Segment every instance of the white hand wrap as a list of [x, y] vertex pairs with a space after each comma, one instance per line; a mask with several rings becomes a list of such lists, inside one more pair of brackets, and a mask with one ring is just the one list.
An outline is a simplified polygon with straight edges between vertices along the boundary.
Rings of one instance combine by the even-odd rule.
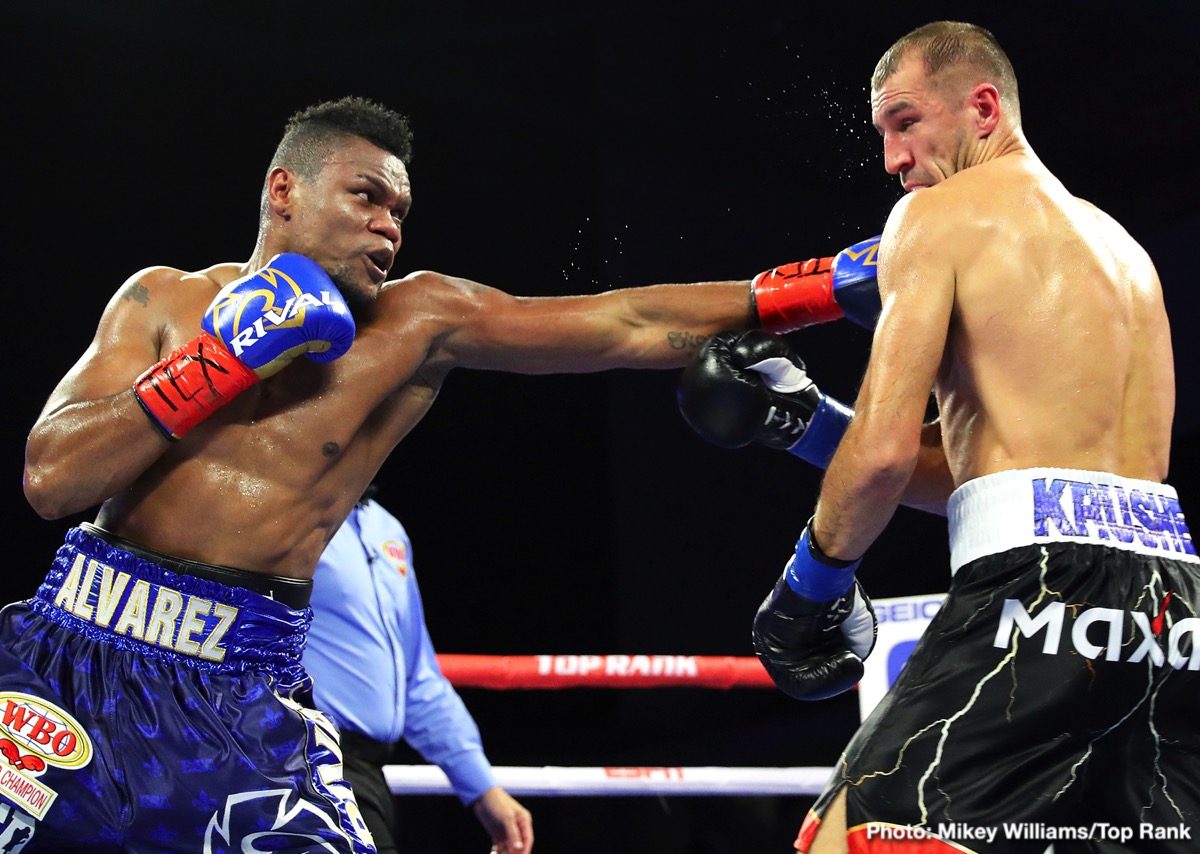
[[860, 585], [856, 585], [850, 615], [841, 623], [840, 628], [848, 648], [862, 659], [865, 659], [874, 647], [877, 632], [875, 615], [864, 599]]
[[746, 369], [757, 371], [763, 375], [767, 386], [773, 391], [781, 393], [794, 393], [803, 391], [816, 384], [809, 377], [804, 369], [797, 366], [789, 359], [777, 356], [768, 358], [747, 366]]

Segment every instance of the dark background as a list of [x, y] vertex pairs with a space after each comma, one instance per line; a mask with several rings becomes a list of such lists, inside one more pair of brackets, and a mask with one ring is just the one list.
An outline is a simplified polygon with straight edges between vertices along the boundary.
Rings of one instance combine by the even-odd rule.
[[[9, 533], [8, 600], [30, 595], [70, 521], [41, 522], [20, 495], [21, 447], [48, 393], [86, 346], [104, 303], [131, 272], [154, 263], [190, 269], [250, 255], [262, 174], [287, 115], [313, 101], [356, 93], [409, 113], [418, 138], [411, 173], [416, 198], [395, 274], [428, 267], [526, 295], [570, 294], [652, 282], [748, 277], [773, 264], [833, 251], [879, 231], [901, 188], [885, 171], [867, 107], [867, 80], [877, 58], [897, 36], [926, 21], [949, 17], [987, 25], [1011, 54], [1020, 82], [1026, 133], [1035, 150], [1072, 190], [1116, 215], [1158, 263], [1173, 324], [1178, 374], [1178, 409], [1171, 478], [1194, 514], [1200, 482], [1195, 273], [1200, 137], [1200, 15], [1190, 3], [931, 3], [539, 4], [240, 2], [7, 2], [0, 9], [7, 116], [5, 327], [3, 499]], [[727, 453], [702, 444], [675, 413], [675, 372], [614, 372], [597, 376], [527, 377], [462, 371], [449, 379], [439, 402], [380, 472], [381, 497], [411, 531], [432, 633], [442, 652], [749, 654], [748, 621], [780, 570], [814, 502], [819, 474], [792, 458], [757, 448]], [[771, 690], [464, 692], [495, 764], [830, 765], [858, 721], [854, 696], [803, 706]], [[808, 804], [802, 799], [523, 799], [535, 812], [539, 851], [784, 852]], [[946, 589], [945, 521], [902, 509], [864, 563], [860, 576], [875, 597]], [[838, 323], [792, 336], [824, 390], [852, 400], [870, 342], [866, 332]], [[406, 799], [406, 851], [487, 851], [480, 827], [449, 797]]]

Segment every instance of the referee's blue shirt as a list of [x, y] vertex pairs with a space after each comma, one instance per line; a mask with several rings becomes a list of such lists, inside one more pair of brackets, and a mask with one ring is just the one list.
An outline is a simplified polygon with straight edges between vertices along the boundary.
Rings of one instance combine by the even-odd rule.
[[468, 805], [497, 783], [482, 747], [478, 728], [455, 690], [441, 673], [427, 628], [411, 555], [411, 543], [401, 523], [374, 500], [356, 506], [324, 551], [315, 574], [311, 604], [314, 614], [303, 662], [314, 681], [315, 702], [343, 731], [350, 730], [380, 742], [393, 743], [403, 739], [446, 774], [460, 800]]

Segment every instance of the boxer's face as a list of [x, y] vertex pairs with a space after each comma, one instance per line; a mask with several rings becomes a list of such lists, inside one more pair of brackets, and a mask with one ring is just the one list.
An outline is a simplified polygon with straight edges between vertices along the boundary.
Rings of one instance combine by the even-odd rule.
[[297, 178], [292, 194], [291, 218], [288, 222], [289, 242], [292, 250], [308, 255], [326, 270], [352, 305], [374, 299], [390, 268], [401, 243], [401, 224], [411, 205], [411, 188], [405, 166], [397, 157], [360, 138], [352, 138], [333, 151], [318, 174], [310, 179]]
[[894, 73], [883, 81], [882, 87], [872, 90], [872, 121], [883, 138], [885, 169], [890, 174], [898, 175], [905, 190], [910, 191], [933, 185], [958, 172], [967, 134], [964, 115], [951, 98], [926, 75], [920, 55], [910, 54], [903, 59]]

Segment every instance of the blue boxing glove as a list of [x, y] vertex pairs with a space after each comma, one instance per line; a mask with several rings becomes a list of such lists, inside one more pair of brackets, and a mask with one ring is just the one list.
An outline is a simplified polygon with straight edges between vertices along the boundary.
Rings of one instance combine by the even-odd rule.
[[755, 616], [752, 635], [755, 652], [777, 686], [794, 699], [815, 700], [834, 696], [854, 686], [863, 676], [863, 660], [871, 653], [877, 638], [877, 623], [872, 605], [853, 575], [860, 561], [838, 561], [823, 554], [812, 537], [811, 520], [797, 543], [796, 552]]
[[775, 267], [756, 276], [751, 286], [754, 305], [762, 328], [769, 332], [781, 333], [845, 317], [860, 326], [873, 330], [881, 310], [877, 279], [879, 235], [847, 247], [833, 257], [816, 258]]
[[777, 449], [784, 449], [820, 468], [826, 468], [852, 417], [854, 411], [820, 391], [807, 373], [805, 365], [785, 338], [755, 329], [745, 333], [724, 332], [712, 337], [683, 372], [677, 394], [678, 404], [685, 421], [705, 439], [722, 447], [733, 448], [756, 442]]
[[169, 438], [178, 439], [250, 386], [282, 370], [285, 365], [302, 353], [317, 362], [328, 362], [346, 353], [354, 340], [355, 325], [348, 306], [323, 268], [302, 255], [287, 253], [274, 256], [264, 268], [222, 287], [204, 314], [201, 334], [146, 370], [134, 383], [134, 394], [150, 418]]
[[878, 235], [845, 248], [832, 261], [832, 295], [835, 302], [851, 322], [868, 329], [874, 329], [881, 311], [881, 300], [877, 282], [878, 250], [882, 235]]
[[201, 326], [262, 380], [273, 375], [302, 353], [315, 362], [332, 361], [345, 353], [353, 343], [356, 329], [349, 308], [327, 273], [315, 262], [300, 254], [282, 253], [269, 260], [265, 267], [222, 288], [204, 315]]

